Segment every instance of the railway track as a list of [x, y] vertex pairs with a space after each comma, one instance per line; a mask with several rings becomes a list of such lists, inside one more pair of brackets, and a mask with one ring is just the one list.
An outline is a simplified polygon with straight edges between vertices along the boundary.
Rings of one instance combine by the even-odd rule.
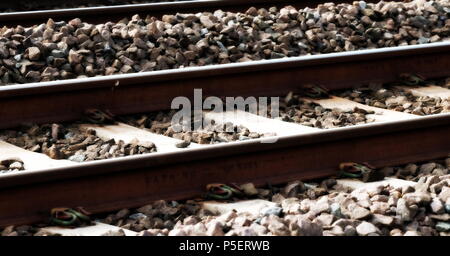
[[[266, 60], [128, 74], [10, 85], [0, 87], [0, 113], [2, 172], [0, 178], [0, 213], [0, 226], [44, 221], [52, 208], [64, 206], [71, 207], [82, 206], [93, 214], [141, 206], [156, 200], [188, 199], [203, 193], [208, 183], [240, 183], [252, 182], [257, 186], [326, 177], [337, 173], [342, 162], [369, 163], [375, 167], [393, 166], [447, 157], [450, 150], [449, 146], [450, 115], [448, 111], [450, 64], [450, 42], [435, 43]], [[210, 112], [204, 116], [218, 123], [231, 122], [236, 126], [233, 133], [170, 133], [167, 123], [171, 116], [167, 111], [175, 97], [182, 96], [193, 101], [195, 88], [201, 88], [204, 96], [282, 97], [281, 119], [260, 117], [240, 112], [227, 112], [223, 118]], [[99, 124], [86, 119], [86, 110], [93, 109], [111, 114], [112, 124]], [[331, 97], [307, 97], [310, 84], [326, 88]], [[419, 75], [420, 82], [407, 80], [399, 80], [404, 73]], [[386, 86], [399, 81], [404, 82], [383, 88], [373, 86], [382, 84]], [[29, 124], [24, 128], [15, 128], [25, 123]], [[69, 132], [76, 140], [70, 141]], [[276, 143], [265, 143], [275, 138]]]
[[[103, 212], [125, 207], [139, 206], [151, 200], [188, 198], [200, 194], [207, 184], [215, 182], [234, 182], [241, 183], [251, 181], [258, 185], [270, 182], [274, 184], [291, 180], [323, 177], [334, 174], [339, 163], [347, 161], [368, 162], [377, 167], [445, 157], [448, 153], [448, 113], [420, 116], [375, 108], [382, 115], [373, 115], [379, 122], [325, 130], [298, 125], [294, 128], [279, 120], [263, 119], [252, 125], [248, 118], [230, 116], [227, 120], [261, 134], [276, 132], [278, 141], [274, 143], [260, 143], [271, 137], [210, 145], [195, 145], [182, 149], [175, 147], [181, 140], [169, 140], [158, 135], [126, 126], [99, 127], [91, 125], [104, 140], [115, 139], [129, 143], [135, 138], [142, 142], [153, 142], [158, 150], [154, 153], [82, 163], [67, 162], [63, 160], [44, 159], [45, 155], [26, 152], [6, 145], [6, 150], [11, 150], [8, 158], [18, 158], [23, 160], [26, 171], [1, 174], [2, 200], [9, 202], [2, 205], [2, 224], [17, 223], [42, 220], [50, 208], [65, 205], [82, 205], [92, 212]], [[161, 103], [159, 109], [155, 101], [145, 105], [147, 99], [164, 99], [169, 105], [171, 96], [160, 96], [172, 85], [166, 81], [159, 89], [131, 75], [134, 81], [139, 81], [137, 92], [142, 96], [142, 103], [133, 94], [132, 85], [120, 90], [121, 85], [109, 95], [103, 95], [104, 91], [97, 91], [93, 88], [74, 90], [80, 85], [65, 85], [5, 86], [1, 92], [11, 94], [2, 101], [2, 124], [14, 126], [22, 122], [61, 122], [83, 118], [83, 110], [92, 107], [108, 110], [117, 115], [150, 112], [165, 109]], [[259, 77], [267, 81], [264, 86], [273, 90], [254, 87], [237, 87], [226, 88], [226, 84], [214, 83], [202, 87], [204, 95], [253, 95], [282, 96], [291, 91], [301, 90], [301, 81], [296, 84], [267, 79], [258, 72], [234, 74], [233, 80], [242, 75], [252, 78], [240, 81], [248, 81]], [[378, 82], [391, 78], [387, 73], [375, 75], [380, 70], [373, 68], [374, 74], [368, 72], [358, 81], [355, 76], [346, 76], [347, 80], [335, 80], [337, 88], [353, 87], [367, 82], [367, 76]], [[322, 69], [331, 70], [337, 62], [313, 66], [301, 66], [291, 71], [293, 75], [280, 77], [293, 79], [297, 77], [318, 77]], [[314, 102], [326, 108], [372, 108], [342, 99], [333, 99]], [[383, 61], [390, 70], [401, 71], [405, 66], [401, 58], [393, 58], [391, 53], [389, 58], [367, 58], [364, 63], [372, 65]], [[198, 78], [184, 75], [184, 92], [171, 86], [178, 94], [192, 97], [193, 89], [199, 87]], [[413, 59], [417, 62], [407, 61], [410, 65], [421, 69], [421, 75], [432, 78], [436, 70], [429, 65], [419, 66], [423, 61], [415, 48]], [[439, 57], [434, 56], [434, 61], [443, 62], [440, 66], [447, 66], [443, 51], [439, 51]], [[39, 102], [39, 113], [24, 106], [35, 106]], [[100, 105], [89, 103], [87, 95], [95, 99]], [[371, 50], [382, 56], [386, 56], [385, 50]], [[32, 171], [37, 155], [42, 159]], [[127, 96], [134, 102], [134, 108], [127, 104]], [[117, 104], [111, 95], [120, 99]], [[54, 191], [65, 191], [64, 196]], [[341, 62], [340, 68], [345, 67], [346, 62]], [[428, 50], [436, 46], [424, 46]], [[210, 81], [214, 81], [212, 77], [204, 77]], [[270, 74], [270, 70], [265, 70], [264, 74]], [[86, 80], [88, 87], [93, 83]], [[425, 54], [426, 59], [432, 54]], [[327, 61], [327, 56], [320, 57]], [[352, 73], [360, 70], [351, 69]], [[33, 202], [26, 200], [33, 197]]]

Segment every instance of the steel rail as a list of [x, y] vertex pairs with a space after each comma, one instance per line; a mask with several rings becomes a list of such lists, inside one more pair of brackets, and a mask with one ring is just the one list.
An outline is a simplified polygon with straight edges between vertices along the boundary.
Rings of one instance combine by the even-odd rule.
[[[136, 14], [144, 15], [143, 17], [149, 14], [156, 17], [160, 17], [165, 14], [174, 14], [178, 12], [189, 12], [212, 11], [219, 9], [226, 11], [236, 11], [245, 12], [249, 7], [266, 8], [274, 6], [279, 7], [283, 7], [287, 5], [291, 5], [297, 8], [314, 7], [319, 4], [328, 2], [324, 0], [302, 0], [298, 1], [286, 0], [185, 0], [187, 1], [161, 2], [141, 4], [134, 4], [111, 6], [106, 6], [79, 8], [73, 8], [49, 10], [44, 10], [20, 12], [10, 12], [0, 13], [0, 22], [4, 25], [10, 26], [15, 25], [33, 25], [45, 22], [50, 18], [58, 20], [69, 20], [75, 18], [80, 18], [84, 21], [96, 23], [100, 23], [118, 20]], [[338, 0], [337, 3], [350, 3], [353, 1], [347, 0]], [[17, 1], [2, 1], [3, 4]], [[366, 2], [378, 2], [375, 0], [369, 0]]]
[[181, 152], [158, 153], [84, 163], [77, 166], [13, 174], [3, 174], [0, 179], [0, 226], [43, 221], [48, 217], [49, 208], [65, 206], [71, 207], [82, 206], [93, 213], [97, 213], [135, 207], [160, 199], [183, 199], [200, 195], [207, 184], [217, 182], [253, 182], [257, 185], [282, 183], [291, 180], [317, 178], [336, 174], [339, 163], [349, 161], [370, 163], [376, 167], [403, 164], [413, 161], [421, 161], [448, 156], [450, 147], [450, 114], [439, 114], [410, 120], [372, 124], [328, 130], [302, 135], [280, 137], [276, 144], [261, 143], [261, 139], [249, 141], [207, 146], [196, 149], [187, 149]]
[[415, 73], [431, 78], [450, 76], [450, 41], [423, 45], [396, 47], [297, 57], [274, 60], [269, 60], [198, 67], [99, 77], [14, 85], [0, 87], [0, 128], [9, 128], [24, 123], [34, 122], [38, 123], [70, 121], [82, 118], [85, 109], [92, 108], [107, 110], [119, 115], [170, 109], [171, 100], [181, 95], [192, 99], [194, 88], [203, 88], [203, 97], [212, 96], [278, 96], [293, 91], [297, 91], [305, 84], [320, 84], [333, 90], [347, 88], [373, 82], [391, 82], [397, 80], [400, 73]]

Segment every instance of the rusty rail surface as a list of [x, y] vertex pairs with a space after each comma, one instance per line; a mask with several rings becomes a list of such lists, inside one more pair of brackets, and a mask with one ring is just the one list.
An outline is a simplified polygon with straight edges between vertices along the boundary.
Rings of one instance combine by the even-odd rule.
[[[140, 206], [156, 199], [182, 199], [200, 195], [207, 184], [217, 182], [253, 182], [258, 185], [283, 183], [295, 179], [311, 179], [335, 174], [339, 163], [348, 161], [357, 162], [367, 162], [377, 167], [446, 157], [450, 151], [450, 113], [393, 122], [377, 123], [319, 131], [301, 135], [281, 136], [275, 144], [261, 143], [261, 139], [208, 146], [167, 153], [156, 153], [83, 163], [68, 167], [7, 174], [0, 175], [0, 226], [43, 221], [48, 217], [49, 208], [65, 206], [71, 207], [82, 206], [89, 211], [96, 213]], [[305, 83], [319, 83], [331, 89], [349, 88], [372, 82], [394, 82], [402, 72], [418, 73], [428, 78], [450, 76], [450, 42], [425, 45], [379, 49], [274, 60], [160, 71], [144, 73], [0, 87], [0, 128], [12, 127], [22, 122], [50, 122], [74, 120], [80, 118], [84, 108], [110, 109], [115, 114], [125, 114], [152, 111], [169, 108], [171, 100], [178, 95], [192, 97], [193, 88], [202, 88], [204, 96], [279, 96], [298, 89]]]
[[[137, 14], [145, 16], [150, 15], [160, 17], [165, 14], [174, 14], [178, 12], [189, 12], [212, 11], [219, 9], [226, 11], [236, 11], [245, 12], [249, 7], [268, 8], [273, 6], [280, 7], [291, 5], [297, 8], [309, 7], [313, 7], [328, 1], [322, 0], [228, 0], [184, 0], [186, 1], [165, 2], [163, 1], [154, 3], [91, 7], [87, 8], [75, 8], [18, 12], [0, 13], [0, 22], [4, 25], [10, 26], [17, 25], [32, 25], [45, 22], [50, 18], [58, 20], [69, 20], [75, 18], [81, 18], [83, 21], [95, 23], [103, 23], [109, 21], [114, 21]], [[17, 1], [6, 0], [8, 1], [1, 1], [0, 5], [5, 6]], [[351, 0], [339, 0], [334, 3], [351, 3]], [[65, 0], [57, 0], [52, 2], [56, 6]], [[365, 2], [377, 2], [377, 0], [369, 0]]]

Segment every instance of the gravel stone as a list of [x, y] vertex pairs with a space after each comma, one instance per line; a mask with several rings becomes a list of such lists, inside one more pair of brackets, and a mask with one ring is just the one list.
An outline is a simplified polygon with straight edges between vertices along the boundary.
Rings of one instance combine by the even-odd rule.
[[390, 236], [403, 236], [403, 232], [399, 229], [394, 229], [390, 231]]
[[316, 221], [317, 221], [323, 226], [331, 226], [331, 225], [333, 222], [335, 217], [333, 215], [325, 213], [320, 214], [315, 220]]
[[282, 208], [278, 207], [266, 207], [261, 210], [261, 214], [264, 216], [269, 216], [271, 215], [280, 216], [283, 210]]
[[344, 216], [341, 211], [341, 208], [339, 203], [332, 203], [330, 206], [330, 210], [332, 215], [333, 215], [337, 218], [343, 218]]
[[253, 184], [254, 183], [247, 183], [240, 186], [240, 187], [246, 195], [251, 196], [257, 195], [258, 193], [258, 191]]
[[437, 214], [441, 214], [445, 212], [444, 205], [440, 199], [438, 198], [434, 198], [431, 203], [430, 206], [433, 212]]
[[416, 231], [409, 231], [405, 232], [403, 236], [420, 236], [420, 233]]
[[26, 170], [23, 162], [19, 159], [13, 158], [15, 159], [7, 159], [0, 161], [0, 173], [4, 173], [20, 171]]
[[380, 214], [374, 214], [372, 219], [372, 223], [376, 225], [380, 225], [391, 226], [393, 224], [394, 220], [394, 218], [393, 217]]
[[408, 193], [403, 196], [403, 199], [405, 199], [408, 205], [417, 204], [425, 204], [425, 205], [429, 204], [431, 200], [431, 196], [427, 193], [421, 192], [416, 192], [412, 193]]
[[207, 236], [222, 236], [224, 235], [223, 228], [220, 222], [216, 221], [210, 222], [206, 233]]
[[85, 156], [83, 155], [77, 155], [79, 154], [71, 156], [68, 159], [68, 160], [76, 162], [81, 162], [85, 161]]
[[322, 226], [316, 223], [314, 223], [306, 219], [301, 218], [297, 221], [298, 229], [298, 234], [301, 236], [322, 236], [323, 233]]
[[267, 218], [267, 224], [263, 226], [267, 226], [267, 228], [273, 235], [282, 236], [290, 235], [288, 234], [290, 233], [288, 228], [281, 220], [278, 216], [274, 215], [270, 215], [270, 216], [264, 218]]
[[450, 223], [448, 222], [438, 222], [436, 225], [436, 230], [440, 232], [450, 232]]
[[436, 168], [436, 164], [434, 163], [426, 163], [428, 164], [423, 164], [420, 168], [420, 172], [422, 173], [429, 174]]
[[28, 54], [28, 58], [33, 61], [39, 60], [39, 59], [41, 55], [41, 53], [38, 47], [29, 47], [27, 50]]
[[400, 198], [397, 202], [396, 212], [402, 221], [411, 221], [413, 217], [413, 213], [412, 212], [407, 205], [406, 200], [402, 198]]
[[306, 191], [306, 188], [303, 182], [299, 181], [295, 181], [287, 184], [287, 185], [284, 189], [284, 195], [286, 195], [288, 197], [294, 197], [298, 194], [303, 192]]
[[444, 187], [443, 187], [438, 197], [442, 200], [442, 201], [447, 203], [449, 201], [450, 197], [450, 187], [448, 186]]
[[351, 225], [347, 225], [344, 229], [344, 235], [347, 236], [356, 236], [357, 234], [356, 228]]
[[299, 213], [301, 210], [300, 200], [296, 198], [289, 198], [282, 201], [281, 205], [284, 213], [292, 214]]
[[316, 203], [312, 205], [310, 211], [317, 215], [323, 212], [329, 212], [330, 210], [330, 206], [328, 200], [329, 199], [325, 196], [323, 197], [321, 197]]
[[357, 206], [353, 209], [352, 214], [352, 218], [355, 219], [360, 220], [365, 219], [371, 216], [371, 212], [368, 210], [362, 207]]
[[23, 169], [23, 163], [18, 161], [14, 162], [8, 167], [11, 169], [16, 169], [20, 170]]
[[214, 27], [214, 23], [215, 22], [211, 21], [210, 17], [206, 16], [201, 16], [200, 19], [201, 24], [207, 28], [208, 29], [212, 29], [210, 28]]
[[356, 227], [356, 232], [357, 230], [358, 235], [363, 236], [367, 236], [370, 234], [379, 232], [377, 228], [372, 224], [368, 222], [364, 221]]

